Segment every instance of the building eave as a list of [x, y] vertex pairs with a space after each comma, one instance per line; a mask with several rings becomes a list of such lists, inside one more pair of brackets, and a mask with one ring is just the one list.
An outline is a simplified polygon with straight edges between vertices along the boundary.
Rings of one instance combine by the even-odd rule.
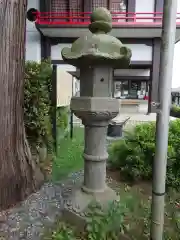
[[[160, 25], [155, 25], [157, 26], [151, 25], [145, 25], [137, 24], [139, 25], [130, 24], [129, 25], [115, 26], [113, 26], [113, 28], [110, 34], [118, 38], [147, 38], [145, 39], [150, 38], [150, 39], [155, 38], [160, 38], [161, 36], [162, 30], [162, 26]], [[52, 38], [59, 37], [73, 38], [77, 38], [81, 36], [89, 34], [89, 31], [87, 26], [77, 25], [62, 25], [36, 24], [36, 27], [44, 36]], [[180, 38], [180, 28], [178, 25], [176, 32], [176, 40], [177, 42]]]

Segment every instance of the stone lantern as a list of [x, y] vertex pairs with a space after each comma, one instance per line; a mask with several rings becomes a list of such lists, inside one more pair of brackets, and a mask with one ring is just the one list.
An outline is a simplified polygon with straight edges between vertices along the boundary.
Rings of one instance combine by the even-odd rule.
[[62, 51], [62, 57], [64, 61], [79, 68], [80, 72], [80, 97], [72, 97], [71, 102], [71, 108], [76, 116], [80, 118], [85, 128], [85, 146], [83, 155], [84, 159], [84, 181], [81, 188], [74, 188], [72, 194], [65, 207], [65, 211], [71, 215], [82, 216], [88, 206], [94, 199], [102, 204], [117, 199], [116, 193], [106, 185], [106, 162], [108, 158], [106, 144], [107, 128], [110, 120], [114, 118], [118, 114], [120, 106], [117, 99], [112, 98], [113, 74], [113, 70], [116, 68], [120, 69], [129, 67], [131, 55], [131, 50], [122, 44], [121, 41], [114, 37], [107, 34], [112, 30], [112, 18], [110, 12], [104, 8], [98, 8], [91, 14], [91, 22], [89, 26], [89, 34], [79, 38], [73, 43], [71, 48], [64, 48]]

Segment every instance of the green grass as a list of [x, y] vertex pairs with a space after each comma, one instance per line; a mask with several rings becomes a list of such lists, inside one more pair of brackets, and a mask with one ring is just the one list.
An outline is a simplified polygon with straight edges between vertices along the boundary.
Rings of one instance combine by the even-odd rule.
[[[149, 238], [150, 223], [151, 209], [151, 184], [143, 182], [133, 186], [126, 184], [128, 183], [112, 181], [110, 186], [120, 194], [121, 198], [121, 203], [126, 206], [127, 212], [124, 219], [123, 225], [129, 226], [127, 231], [126, 229], [126, 236], [129, 236], [131, 238], [126, 238], [122, 237], [119, 239], [125, 240], [129, 239], [136, 240], [148, 240]], [[83, 161], [82, 154], [84, 146], [84, 128], [75, 128], [74, 133], [73, 140], [68, 136], [62, 139], [59, 136], [58, 145], [58, 150], [57, 157], [54, 161], [53, 166], [53, 171], [52, 175], [54, 181], [60, 180], [67, 177], [68, 174], [82, 169], [83, 165]], [[180, 210], [177, 205], [180, 201], [180, 195], [175, 192], [169, 192], [166, 197], [165, 220], [165, 227], [164, 225], [165, 233], [164, 240], [179, 240], [180, 232]], [[43, 240], [73, 240], [77, 239], [86, 240], [90, 240], [87, 236], [87, 232], [81, 233], [82, 236], [76, 235], [76, 230], [75, 228], [64, 223], [61, 222], [54, 227], [54, 233], [52, 228], [45, 235]], [[116, 179], [116, 175], [112, 174], [112, 179]], [[127, 199], [131, 199], [130, 203], [128, 205]]]
[[69, 135], [62, 139], [59, 137], [58, 143], [57, 156], [55, 159], [53, 164], [52, 177], [54, 181], [60, 180], [64, 178], [70, 173], [82, 169], [83, 165], [83, 160], [82, 156], [84, 145], [84, 128], [76, 127], [74, 130], [73, 135], [73, 139], [71, 139]]
[[[149, 233], [150, 228], [151, 206], [151, 184], [146, 182], [142, 182], [134, 185], [127, 185], [129, 184], [117, 180], [117, 175], [109, 172], [110, 176], [112, 177], [110, 187], [117, 191], [121, 197], [121, 201], [122, 205], [126, 206], [127, 214], [126, 212], [124, 220], [122, 224], [129, 227], [125, 230], [125, 235], [130, 238], [126, 238], [122, 237], [117, 239], [125, 240], [129, 239], [136, 240], [147, 240], [150, 238]], [[57, 156], [53, 164], [53, 173], [52, 171], [53, 180], [57, 181], [67, 177], [68, 174], [82, 169], [83, 165], [83, 160], [82, 156], [84, 145], [84, 128], [78, 128], [78, 127], [74, 129], [74, 135], [72, 140], [69, 136], [62, 139], [59, 136], [58, 145], [58, 149]], [[166, 197], [165, 217], [164, 234], [164, 240], [180, 240], [180, 209], [178, 204], [180, 201], [180, 194], [173, 191], [169, 191]], [[74, 240], [76, 239], [87, 240], [91, 239], [87, 237], [87, 231], [81, 233], [80, 237], [75, 228], [66, 224], [67, 223], [60, 222], [46, 233], [43, 240]], [[117, 222], [115, 223], [111, 225], [113, 226], [117, 225]], [[105, 222], [105, 219], [102, 219], [102, 222]], [[112, 218], [107, 221], [111, 222]], [[130, 199], [129, 204], [127, 199]], [[119, 177], [119, 171], [117, 171], [118, 175]], [[99, 240], [101, 238], [95, 238]], [[121, 214], [118, 215], [121, 217]]]

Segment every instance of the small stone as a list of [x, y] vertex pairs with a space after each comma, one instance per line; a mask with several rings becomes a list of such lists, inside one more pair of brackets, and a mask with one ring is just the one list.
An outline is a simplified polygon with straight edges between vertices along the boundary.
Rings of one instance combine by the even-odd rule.
[[76, 207], [72, 207], [72, 210], [76, 213], [78, 213], [79, 212], [77, 208]]
[[79, 215], [82, 217], [86, 216], [85, 215], [85, 213], [83, 212], [79, 212]]
[[73, 208], [72, 204], [71, 206], [70, 204], [68, 207], [69, 210], [72, 210]]
[[6, 223], [7, 217], [6, 216], [0, 216], [0, 224], [4, 223], [5, 221]]
[[75, 207], [78, 209], [80, 209], [80, 207], [77, 203]]
[[71, 206], [72, 204], [72, 203], [69, 199], [66, 204], [67, 206]]
[[[15, 207], [4, 213], [0, 213], [0, 226], [0, 236], [5, 236], [4, 240], [5, 239], [12, 240], [38, 240], [42, 239], [42, 235], [45, 229], [51, 227], [62, 215], [62, 210], [69, 205], [69, 210], [72, 211], [72, 199], [69, 198], [69, 194], [70, 195], [74, 186], [72, 186], [72, 180], [75, 182], [76, 181], [74, 178], [83, 178], [83, 171], [79, 171], [75, 174], [74, 174], [72, 179], [69, 178], [66, 182], [53, 184], [54, 183], [45, 183], [37, 193], [33, 194], [26, 199], [20, 206]], [[78, 206], [74, 205], [75, 210], [77, 215], [79, 213]], [[66, 192], [67, 197], [63, 197], [63, 192]]]

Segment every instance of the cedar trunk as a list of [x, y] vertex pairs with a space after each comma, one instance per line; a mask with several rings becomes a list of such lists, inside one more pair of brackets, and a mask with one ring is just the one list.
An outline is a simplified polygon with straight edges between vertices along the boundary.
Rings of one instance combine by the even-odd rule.
[[4, 0], [0, 2], [0, 211], [13, 205], [22, 200], [27, 196], [38, 188], [43, 179], [43, 177], [35, 162], [33, 162], [26, 137], [23, 118], [23, 107], [24, 75], [25, 42], [26, 16], [27, 0]]

